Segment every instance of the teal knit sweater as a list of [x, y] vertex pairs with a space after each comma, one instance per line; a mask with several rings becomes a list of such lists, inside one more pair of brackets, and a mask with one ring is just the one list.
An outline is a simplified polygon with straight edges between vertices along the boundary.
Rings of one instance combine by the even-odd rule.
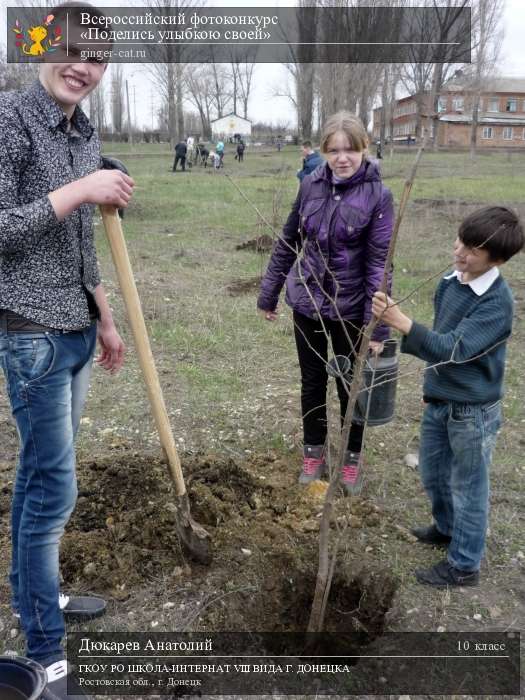
[[414, 321], [410, 333], [402, 338], [401, 351], [417, 356], [428, 363], [425, 373], [423, 392], [425, 396], [436, 399], [469, 403], [484, 403], [499, 400], [503, 394], [503, 380], [505, 364], [506, 342], [512, 331], [513, 297], [507, 284], [500, 274], [486, 292], [479, 296], [466, 284], [461, 284], [458, 278], [442, 279], [437, 288], [434, 301], [435, 317], [432, 331]]

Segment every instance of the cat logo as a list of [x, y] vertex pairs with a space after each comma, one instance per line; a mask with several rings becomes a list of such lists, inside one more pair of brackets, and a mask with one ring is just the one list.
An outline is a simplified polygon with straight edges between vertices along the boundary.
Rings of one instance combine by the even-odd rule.
[[30, 27], [27, 31], [27, 37], [18, 19], [16, 19], [14, 28], [11, 30], [15, 33], [16, 45], [23, 54], [32, 57], [39, 57], [46, 53], [55, 52], [63, 36], [59, 26], [54, 27], [52, 39], [50, 36], [49, 26], [55, 17], [51, 14], [44, 19], [43, 24]]

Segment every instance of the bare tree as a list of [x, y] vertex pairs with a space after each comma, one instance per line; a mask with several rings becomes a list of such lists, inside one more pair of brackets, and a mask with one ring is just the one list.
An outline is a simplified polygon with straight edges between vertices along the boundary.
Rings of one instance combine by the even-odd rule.
[[105, 107], [106, 103], [105, 96], [105, 91], [103, 83], [100, 83], [89, 95], [88, 101], [89, 111], [89, 118], [95, 129], [99, 132], [105, 131], [106, 126], [106, 116]]
[[381, 87], [380, 133], [379, 138], [382, 147], [386, 142], [387, 126], [390, 135], [391, 151], [392, 153], [393, 137], [393, 126], [394, 112], [396, 97], [396, 91], [400, 78], [400, 74], [401, 66], [397, 64], [383, 64]]
[[428, 109], [427, 101], [429, 90], [433, 67], [431, 63], [422, 63], [414, 62], [410, 63], [402, 64], [400, 74], [400, 81], [410, 95], [415, 96], [416, 106], [416, 113], [415, 136], [419, 138], [422, 134], [423, 115], [427, 115]]
[[[438, 150], [439, 102], [440, 91], [453, 64], [446, 61], [447, 55], [447, 48], [442, 45], [436, 49], [431, 82], [429, 108], [429, 124], [433, 149]], [[461, 41], [463, 38], [462, 33], [464, 29], [458, 21], [463, 10], [470, 5], [470, 0], [448, 0], [447, 6], [438, 6], [435, 0], [433, 2], [435, 13], [436, 25], [438, 29], [438, 35], [432, 39], [442, 42]]]
[[299, 46], [289, 43], [289, 50], [292, 60], [284, 64], [293, 80], [293, 91], [287, 87], [284, 92], [280, 90], [276, 92], [276, 96], [285, 96], [289, 98], [296, 109], [299, 134], [304, 139], [310, 139], [312, 130], [313, 118], [315, 73], [317, 49], [315, 44], [317, 35], [316, 17], [317, 9], [309, 0], [300, 0], [297, 9], [297, 29]]
[[473, 61], [475, 68], [470, 87], [472, 102], [472, 118], [470, 140], [470, 153], [472, 158], [476, 155], [477, 133], [482, 90], [486, 83], [488, 78], [493, 72], [502, 45], [503, 33], [501, 26], [501, 20], [503, 12], [503, 0], [477, 0], [474, 9], [475, 14], [473, 24], [474, 42], [474, 52]]
[[211, 79], [212, 95], [212, 103], [215, 109], [218, 118], [224, 117], [232, 103], [231, 92], [229, 88], [229, 77], [227, 68], [222, 64], [213, 62], [208, 65]]
[[38, 66], [27, 63], [21, 63], [17, 64], [11, 63], [7, 63], [4, 51], [0, 48], [0, 91], [18, 90], [34, 81], [38, 74]]
[[211, 121], [213, 112], [212, 103], [212, 96], [213, 88], [211, 72], [206, 64], [188, 64], [188, 69], [185, 75], [185, 85], [188, 96], [188, 100], [198, 111], [201, 121], [203, 137], [206, 139], [211, 139]]
[[119, 63], [116, 63], [111, 66], [111, 92], [111, 112], [113, 129], [118, 133], [122, 133], [123, 127], [124, 101], [124, 76], [123, 65]]
[[[344, 108], [354, 112], [357, 104], [357, 93], [351, 92], [346, 88], [351, 84], [350, 76], [353, 66], [342, 63], [324, 63], [318, 65], [317, 73], [318, 77], [315, 83], [319, 92], [319, 117], [321, 125], [325, 122], [328, 116]], [[355, 97], [352, 106], [352, 97]], [[340, 88], [345, 85], [345, 89]]]
[[242, 104], [242, 116], [247, 120], [248, 111], [248, 107], [250, 96], [252, 90], [256, 64], [254, 60], [256, 52], [256, 48], [248, 48], [241, 59], [235, 63], [237, 75], [237, 86], [239, 98]]
[[[150, 56], [154, 56], [159, 62], [144, 64], [145, 69], [158, 89], [167, 114], [167, 128], [171, 146], [185, 136], [183, 103], [185, 97], [184, 93], [185, 53], [186, 48], [180, 44], [156, 44], [153, 48], [145, 43], [144, 48]], [[193, 0], [148, 0], [147, 5], [158, 13], [167, 17], [181, 10], [196, 6], [198, 3]]]

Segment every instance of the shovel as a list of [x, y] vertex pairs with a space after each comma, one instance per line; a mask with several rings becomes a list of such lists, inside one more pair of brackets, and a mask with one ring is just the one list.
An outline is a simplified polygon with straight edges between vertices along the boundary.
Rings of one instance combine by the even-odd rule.
[[[210, 535], [205, 529], [193, 520], [181, 466], [169, 420], [156, 367], [154, 361], [140, 301], [133, 274], [118, 212], [116, 207], [103, 205], [100, 209], [111, 251], [134, 340], [137, 353], [147, 390], [148, 396], [162, 447], [168, 462], [170, 475], [175, 487], [176, 495], [176, 527], [179, 538], [190, 556], [200, 563], [209, 564], [212, 558], [211, 551]], [[103, 169], [119, 169], [128, 174], [124, 165], [116, 159], [103, 157]]]

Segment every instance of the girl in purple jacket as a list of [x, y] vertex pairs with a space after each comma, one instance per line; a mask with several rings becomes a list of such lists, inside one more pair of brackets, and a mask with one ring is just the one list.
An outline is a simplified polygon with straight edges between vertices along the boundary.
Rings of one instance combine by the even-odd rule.
[[[321, 477], [326, 469], [325, 454], [327, 427], [326, 403], [328, 335], [335, 355], [345, 355], [354, 361], [363, 328], [370, 319], [373, 293], [380, 287], [394, 219], [391, 192], [383, 185], [377, 165], [367, 158], [367, 134], [361, 121], [351, 113], [342, 111], [328, 118], [321, 139], [321, 151], [327, 162], [303, 179], [295, 203], [275, 246], [262, 283], [257, 305], [267, 320], [276, 321], [279, 294], [286, 281], [286, 302], [292, 307], [296, 342], [301, 373], [301, 401], [304, 437], [304, 458], [299, 483], [306, 484]], [[360, 469], [363, 426], [352, 424], [341, 477], [346, 492], [357, 493], [361, 487]], [[388, 327], [378, 325], [369, 344], [373, 352], [379, 353], [388, 334]], [[348, 390], [341, 381], [336, 381], [343, 419], [348, 401]]]

